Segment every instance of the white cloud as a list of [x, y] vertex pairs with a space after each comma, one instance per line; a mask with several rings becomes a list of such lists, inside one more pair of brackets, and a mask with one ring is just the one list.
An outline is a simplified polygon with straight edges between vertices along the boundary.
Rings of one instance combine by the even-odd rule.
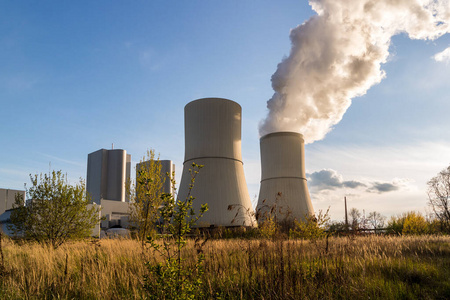
[[427, 181], [450, 163], [450, 143], [442, 141], [418, 143], [413, 143], [406, 145], [385, 145], [381, 146], [369, 145], [365, 146], [357, 145], [345, 145], [333, 146], [318, 143], [306, 146], [306, 166], [309, 173], [323, 169], [329, 169], [338, 170], [346, 178], [352, 178], [356, 180], [374, 181], [381, 180], [387, 181], [393, 178], [407, 178], [412, 179], [418, 184], [425, 185]]
[[[349, 207], [356, 207], [361, 210], [372, 211], [376, 210], [386, 215], [395, 214], [396, 211], [401, 212], [408, 210], [412, 210], [410, 204], [403, 203], [403, 201], [394, 199], [401, 199], [402, 195], [409, 194], [416, 189], [411, 186], [413, 180], [402, 178], [396, 178], [389, 180], [381, 179], [375, 180], [363, 179], [356, 179], [344, 180], [344, 176], [336, 171], [331, 169], [326, 169], [307, 174], [308, 185], [313, 203], [316, 213], [320, 210], [325, 211], [329, 206], [331, 217], [336, 220], [343, 214], [343, 198], [346, 196], [351, 203]], [[420, 197], [416, 197], [420, 203]], [[402, 207], [399, 211], [398, 205]], [[419, 206], [421, 210], [423, 206]]]
[[[343, 200], [346, 195], [350, 207], [354, 207], [367, 212], [376, 210], [387, 216], [399, 214], [406, 211], [417, 210], [424, 211], [427, 206], [426, 184], [429, 180], [450, 163], [450, 143], [442, 141], [413, 143], [406, 145], [397, 144], [385, 145], [329, 145], [320, 142], [307, 145], [305, 158], [306, 162], [308, 185], [315, 211], [326, 210], [329, 206], [332, 219], [337, 220], [343, 215]], [[244, 157], [244, 165], [248, 187], [252, 200], [259, 192], [260, 170], [259, 157]]]
[[444, 62], [448, 64], [449, 62], [450, 64], [450, 47], [449, 47], [444, 50], [445, 51], [440, 52], [435, 55], [434, 54], [434, 59], [439, 62]]
[[349, 190], [353, 190], [354, 195], [358, 195], [358, 193], [376, 193], [381, 194], [400, 190], [407, 187], [411, 180], [404, 178], [395, 178], [389, 181], [383, 180], [370, 181], [364, 180], [344, 180], [343, 176], [336, 171], [331, 169], [325, 169], [308, 174], [307, 173], [308, 185], [313, 191], [322, 192], [326, 190], [333, 190], [344, 189], [347, 194]]
[[[346, 195], [349, 208], [354, 207], [367, 212], [376, 210], [387, 216], [394, 215], [404, 212], [414, 210], [424, 211], [427, 206], [427, 182], [441, 170], [450, 164], [450, 143], [444, 142], [428, 142], [426, 143], [412, 143], [408, 145], [371, 146], [349, 145], [330, 146], [319, 143], [308, 145], [305, 160], [309, 175], [308, 184], [315, 211], [326, 210], [329, 206], [332, 219], [337, 220], [343, 216], [344, 208], [343, 200]], [[323, 181], [318, 184], [314, 182], [321, 173]], [[315, 174], [316, 178], [310, 175]], [[325, 168], [329, 172], [324, 172]]]
[[354, 189], [368, 186], [364, 183], [353, 180], [349, 181], [344, 181], [343, 176], [336, 171], [331, 169], [325, 169], [308, 174], [307, 175], [308, 181], [308, 185], [318, 190], [332, 190], [340, 188], [347, 188]]

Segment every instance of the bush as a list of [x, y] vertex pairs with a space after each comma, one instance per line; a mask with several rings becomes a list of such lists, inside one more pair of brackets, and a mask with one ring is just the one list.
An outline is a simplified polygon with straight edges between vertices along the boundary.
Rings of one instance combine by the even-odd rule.
[[424, 234], [428, 233], [428, 225], [424, 217], [419, 213], [413, 211], [408, 213], [404, 221], [402, 233], [405, 234]]
[[404, 213], [398, 216], [392, 216], [388, 223], [388, 231], [393, 233], [409, 235], [414, 234], [412, 235], [425, 234], [430, 233], [430, 224], [426, 220], [422, 214], [418, 212], [410, 211], [411, 212]]
[[92, 234], [92, 230], [96, 224], [100, 221], [99, 214], [99, 208], [95, 205], [89, 206], [91, 200], [86, 196], [85, 183], [82, 181], [75, 185], [70, 185], [61, 171], [52, 171], [51, 173], [32, 176], [30, 175], [32, 186], [26, 191], [30, 198], [30, 201], [26, 206], [22, 195], [17, 195], [13, 206], [14, 210], [11, 213], [11, 223], [8, 227], [16, 237], [21, 237], [50, 245], [55, 249], [68, 240], [88, 237]]
[[305, 221], [294, 221], [295, 227], [291, 229], [289, 233], [290, 237], [311, 240], [316, 240], [322, 238], [326, 236], [325, 225], [330, 219], [329, 214], [329, 208], [325, 213], [319, 212], [317, 216], [313, 215], [305, 216]]

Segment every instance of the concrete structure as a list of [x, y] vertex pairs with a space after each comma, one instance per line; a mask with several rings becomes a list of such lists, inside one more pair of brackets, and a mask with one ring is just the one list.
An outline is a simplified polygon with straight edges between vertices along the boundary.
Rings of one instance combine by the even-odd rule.
[[87, 180], [86, 189], [88, 194], [91, 198], [91, 202], [101, 206], [101, 215], [104, 219], [94, 229], [95, 235], [101, 235], [103, 231], [111, 227], [127, 227], [129, 216], [129, 199], [126, 190], [126, 183], [130, 180], [131, 160], [131, 155], [127, 154], [126, 150], [118, 149], [109, 150], [101, 149], [88, 155], [87, 174]]
[[88, 155], [87, 178], [86, 190], [90, 196], [93, 203], [101, 204], [101, 200], [103, 199], [115, 201], [128, 202], [129, 200], [126, 194], [126, 188], [125, 184], [130, 177], [131, 161], [131, 155], [126, 155], [126, 150], [118, 149], [111, 150], [101, 149]]
[[241, 109], [240, 105], [230, 100], [218, 98], [206, 98], [190, 102], [185, 107], [185, 160], [183, 164], [183, 171], [178, 194], [180, 200], [184, 200], [188, 196], [191, 177], [189, 171], [193, 163], [204, 165], [197, 176], [191, 194], [195, 198], [194, 203], [195, 212], [199, 211], [201, 204], [207, 203], [209, 209], [196, 225], [200, 227], [219, 226], [255, 226], [252, 206], [245, 179], [241, 151]]
[[129, 224], [129, 202], [123, 202], [119, 201], [109, 200], [102, 199], [100, 204], [101, 206], [101, 215], [105, 218], [101, 222], [100, 226], [102, 230], [105, 230], [112, 227], [118, 227], [127, 228]]
[[22, 190], [4, 189], [0, 188], [0, 227], [2, 231], [3, 232], [8, 235], [12, 235], [11, 234], [7, 228], [7, 224], [11, 223], [10, 222], [10, 218], [12, 207], [15, 201], [15, 198], [16, 194], [22, 195], [22, 196], [25, 201], [26, 192]]
[[303, 135], [292, 132], [277, 132], [264, 135], [260, 140], [261, 162], [261, 171], [262, 169], [260, 190], [257, 208], [258, 215], [263, 218], [273, 208], [278, 220], [282, 220], [286, 218], [294, 218], [298, 220], [303, 220], [307, 214], [314, 214], [313, 207], [310, 199], [305, 172], [304, 145]]
[[12, 209], [8, 210], [7, 210], [1, 214], [0, 215], [0, 227], [3, 233], [10, 237], [13, 236], [13, 232], [8, 229], [8, 225], [11, 224], [11, 218], [10, 220], [11, 212], [14, 210]]
[[7, 210], [12, 209], [15, 199], [15, 195], [18, 194], [22, 195], [22, 196], [25, 201], [25, 191], [21, 190], [5, 189], [0, 188], [0, 215], [6, 211]]
[[[171, 177], [172, 175], [175, 171], [175, 164], [173, 164], [172, 160], [160, 160], [161, 167], [161, 171], [160, 175], [164, 180], [164, 181], [161, 192], [164, 193], [169, 193], [173, 194], [174, 190], [172, 186], [170, 178], [165, 175], [169, 173]], [[148, 165], [151, 161], [146, 161], [144, 162], [138, 163], [136, 166], [136, 179], [138, 176], [138, 172], [144, 165]]]

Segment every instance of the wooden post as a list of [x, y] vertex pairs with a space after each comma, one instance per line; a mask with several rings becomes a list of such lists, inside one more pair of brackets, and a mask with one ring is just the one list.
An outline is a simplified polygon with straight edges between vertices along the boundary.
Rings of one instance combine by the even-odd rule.
[[345, 227], [346, 231], [349, 231], [348, 219], [347, 206], [347, 202], [346, 197], [344, 197], [345, 207]]

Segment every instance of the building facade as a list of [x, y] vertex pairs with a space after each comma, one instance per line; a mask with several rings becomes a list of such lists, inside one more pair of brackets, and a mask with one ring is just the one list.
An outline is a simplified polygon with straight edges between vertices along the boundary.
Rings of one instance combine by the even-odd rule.
[[1, 230], [8, 235], [12, 234], [8, 230], [7, 226], [10, 222], [10, 217], [12, 208], [15, 201], [15, 197], [17, 194], [23, 197], [24, 201], [25, 200], [26, 192], [22, 190], [6, 189], [0, 188], [0, 222]]
[[130, 180], [131, 159], [131, 155], [127, 154], [126, 150], [118, 149], [109, 150], [101, 149], [92, 153], [88, 154], [87, 177], [86, 189], [91, 200], [92, 203], [101, 204], [101, 199], [113, 201], [128, 202], [129, 201], [126, 191], [126, 183]]

